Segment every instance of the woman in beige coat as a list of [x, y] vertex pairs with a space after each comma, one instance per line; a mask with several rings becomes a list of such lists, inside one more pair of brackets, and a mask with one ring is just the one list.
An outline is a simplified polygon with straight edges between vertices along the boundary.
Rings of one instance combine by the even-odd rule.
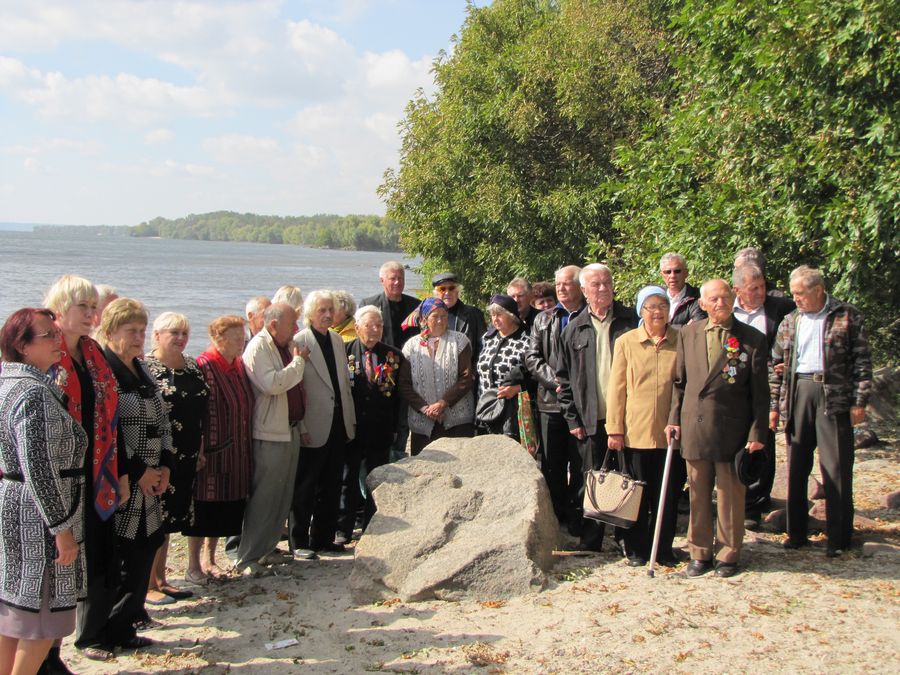
[[[636, 308], [642, 324], [618, 338], [611, 368], [607, 405], [606, 429], [609, 449], [622, 452], [623, 465], [632, 477], [645, 482], [638, 520], [630, 529], [620, 531], [629, 565], [637, 567], [646, 564], [649, 559], [656, 520], [667, 446], [665, 434], [671, 400], [679, 333], [667, 325], [669, 302], [665, 290], [655, 286], [647, 286], [638, 293]], [[669, 489], [665, 506], [656, 563], [673, 567], [677, 562], [672, 550], [675, 520], [672, 516], [680, 490]]]

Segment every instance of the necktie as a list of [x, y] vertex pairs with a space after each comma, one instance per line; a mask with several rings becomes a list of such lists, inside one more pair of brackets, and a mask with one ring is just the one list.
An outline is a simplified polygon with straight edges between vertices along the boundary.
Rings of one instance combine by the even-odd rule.
[[712, 367], [716, 362], [723, 350], [724, 336], [725, 332], [722, 326], [712, 326], [707, 330], [706, 335], [708, 362], [708, 367]]
[[374, 356], [372, 352], [366, 349], [365, 356], [365, 364], [364, 366], [367, 378], [369, 382], [375, 382], [375, 371]]

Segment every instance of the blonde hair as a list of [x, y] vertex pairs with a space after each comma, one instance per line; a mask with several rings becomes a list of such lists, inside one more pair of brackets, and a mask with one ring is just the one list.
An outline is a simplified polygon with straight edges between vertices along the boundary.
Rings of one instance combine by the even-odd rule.
[[97, 289], [89, 280], [79, 276], [68, 274], [57, 279], [48, 290], [43, 301], [44, 306], [54, 311], [58, 316], [64, 314], [74, 305], [92, 300], [98, 303], [99, 297]]
[[146, 326], [148, 322], [148, 313], [145, 306], [139, 301], [129, 298], [120, 298], [111, 302], [104, 310], [98, 332], [98, 340], [104, 345], [108, 344], [108, 337], [123, 325], [129, 323], [142, 323]]
[[188, 319], [184, 314], [168, 311], [162, 313], [154, 320], [152, 329], [151, 344], [153, 348], [157, 347], [159, 343], [156, 334], [165, 330], [178, 329], [183, 329], [190, 332], [190, 324]]
[[284, 285], [276, 291], [272, 299], [272, 304], [281, 303], [287, 304], [293, 308], [299, 313], [303, 311], [304, 301], [300, 287], [289, 285]]

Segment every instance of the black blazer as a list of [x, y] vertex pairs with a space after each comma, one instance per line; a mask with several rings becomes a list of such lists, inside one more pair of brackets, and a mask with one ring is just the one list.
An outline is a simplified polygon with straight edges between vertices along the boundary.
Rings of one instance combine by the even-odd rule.
[[472, 350], [472, 363], [476, 365], [481, 348], [482, 337], [486, 331], [486, 323], [483, 313], [475, 307], [459, 301], [449, 311], [448, 328], [464, 334], [469, 340]]
[[796, 308], [795, 303], [787, 297], [767, 296], [763, 306], [766, 317], [766, 331], [767, 353], [771, 353], [772, 348], [774, 344], [777, 330], [783, 319]]
[[403, 360], [401, 350], [381, 342], [376, 343], [372, 350], [376, 357], [376, 365], [383, 364], [387, 361], [389, 353], [396, 365], [393, 375], [394, 385], [385, 391], [376, 384], [370, 383], [365, 372], [365, 345], [358, 338], [346, 344], [346, 351], [351, 372], [351, 391], [353, 399], [357, 425], [356, 438], [370, 447], [383, 447], [391, 444], [398, 425], [398, 413], [401, 397], [399, 389], [396, 385], [399, 381], [399, 367]]
[[[589, 308], [585, 308], [569, 322], [561, 337], [561, 359], [557, 371], [560, 389], [558, 403], [570, 430], [583, 427], [588, 435], [595, 435], [599, 422], [597, 418], [598, 401], [596, 359], [596, 333], [593, 327]], [[627, 307], [616, 301], [612, 306], [613, 317], [609, 332], [611, 351], [617, 338], [637, 326], [638, 319], [633, 309]]]
[[[373, 305], [381, 309], [383, 322], [383, 332], [382, 341], [388, 344], [394, 344], [394, 329], [389, 300], [384, 292], [376, 295], [364, 298], [360, 306]], [[402, 294], [400, 302], [402, 321], [419, 305], [420, 301], [413, 296]], [[395, 345], [398, 349], [402, 349], [404, 343], [412, 336], [419, 332], [417, 327], [402, 331], [398, 325], [396, 333], [403, 336], [399, 343]]]

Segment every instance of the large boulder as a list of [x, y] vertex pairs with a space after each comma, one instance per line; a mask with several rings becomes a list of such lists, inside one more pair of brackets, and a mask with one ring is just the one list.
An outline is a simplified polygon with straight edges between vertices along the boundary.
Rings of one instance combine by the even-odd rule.
[[467, 598], [486, 600], [509, 598], [543, 588], [552, 562], [552, 553], [559, 531], [546, 484], [532, 457], [519, 444], [503, 436], [492, 435], [466, 439], [441, 439], [429, 445], [420, 455], [374, 469], [367, 479], [378, 509], [356, 547], [350, 586], [354, 600], [360, 604], [398, 597], [405, 601], [432, 599], [457, 600]]

